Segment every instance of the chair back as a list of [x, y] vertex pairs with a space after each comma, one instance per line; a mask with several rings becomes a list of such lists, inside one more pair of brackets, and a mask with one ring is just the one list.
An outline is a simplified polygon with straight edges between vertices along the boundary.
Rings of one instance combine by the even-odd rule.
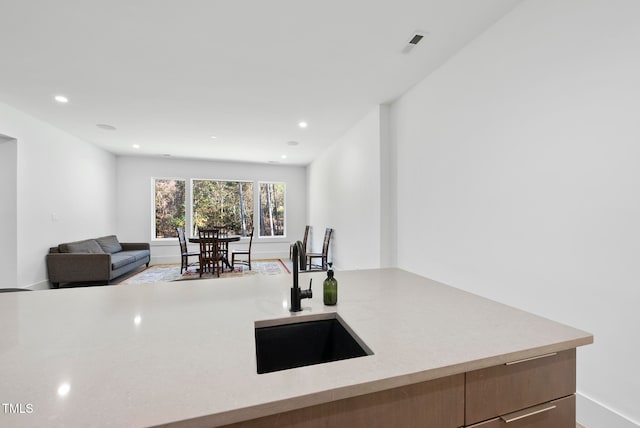
[[306, 252], [307, 247], [308, 237], [310, 229], [310, 225], [306, 225], [303, 239], [302, 243], [302, 247]]
[[183, 254], [187, 252], [187, 245], [183, 227], [176, 227], [176, 229], [178, 236], [181, 252]]
[[325, 233], [323, 244], [323, 248], [322, 253], [325, 258], [328, 254], [329, 247], [332, 234], [333, 230], [332, 228], [326, 228]]
[[218, 259], [219, 243], [218, 241], [219, 237], [219, 229], [199, 229], [198, 234], [199, 232], [200, 255], [202, 260], [210, 261], [214, 261]]
[[218, 230], [219, 234], [219, 237], [224, 237], [228, 236], [228, 229], [226, 226], [222, 225], [217, 225], [210, 228]]
[[249, 249], [249, 253], [251, 252], [253, 236], [254, 236], [254, 227], [252, 226], [250, 230], [250, 236]]

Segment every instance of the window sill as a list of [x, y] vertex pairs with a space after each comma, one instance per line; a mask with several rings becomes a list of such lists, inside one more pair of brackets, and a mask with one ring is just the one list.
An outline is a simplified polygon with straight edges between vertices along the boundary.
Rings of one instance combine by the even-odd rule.
[[285, 236], [283, 237], [270, 237], [272, 236], [258, 237], [254, 236], [254, 242], [290, 242], [290, 239]]

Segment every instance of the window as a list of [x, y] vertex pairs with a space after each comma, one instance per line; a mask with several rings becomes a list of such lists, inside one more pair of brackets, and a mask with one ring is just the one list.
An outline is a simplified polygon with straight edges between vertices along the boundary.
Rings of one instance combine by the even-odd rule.
[[253, 224], [253, 182], [231, 181], [199, 180], [192, 180], [193, 195], [192, 218], [192, 236], [196, 236], [199, 228], [225, 225], [229, 234], [247, 236], [249, 231]]
[[275, 236], [285, 236], [285, 183], [260, 183], [260, 237]]
[[156, 239], [171, 238], [177, 236], [175, 227], [185, 227], [185, 195], [186, 181], [173, 179], [154, 179], [155, 207], [155, 228], [154, 235]]

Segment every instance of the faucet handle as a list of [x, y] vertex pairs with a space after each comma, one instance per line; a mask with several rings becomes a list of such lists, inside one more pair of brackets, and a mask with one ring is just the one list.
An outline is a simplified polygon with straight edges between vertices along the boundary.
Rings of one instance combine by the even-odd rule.
[[301, 298], [312, 298], [313, 295], [312, 290], [312, 279], [314, 278], [311, 278], [309, 284], [309, 288], [305, 290], [301, 290], [300, 295]]

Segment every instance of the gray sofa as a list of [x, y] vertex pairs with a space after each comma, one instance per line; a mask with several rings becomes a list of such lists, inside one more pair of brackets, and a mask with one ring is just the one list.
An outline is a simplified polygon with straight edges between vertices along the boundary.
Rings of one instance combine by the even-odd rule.
[[50, 249], [46, 259], [49, 279], [53, 288], [59, 288], [61, 283], [84, 284], [99, 283], [110, 284], [112, 280], [145, 264], [148, 266], [150, 261], [150, 243], [120, 243], [115, 235], [93, 239], [64, 243]]

